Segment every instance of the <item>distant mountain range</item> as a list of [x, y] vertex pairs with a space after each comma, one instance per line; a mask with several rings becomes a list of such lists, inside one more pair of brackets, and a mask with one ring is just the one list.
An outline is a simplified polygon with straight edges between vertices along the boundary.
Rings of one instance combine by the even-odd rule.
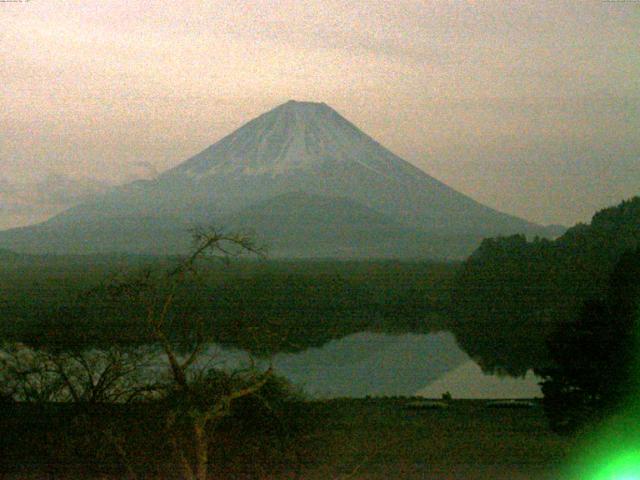
[[558, 227], [543, 227], [489, 208], [443, 184], [389, 151], [325, 104], [290, 101], [254, 119], [202, 152], [151, 180], [137, 181], [108, 191], [71, 208], [41, 224], [0, 232], [0, 247], [28, 253], [110, 253], [114, 252], [168, 254], [184, 252], [190, 246], [189, 226], [210, 224], [252, 231], [258, 241], [268, 245], [272, 256], [359, 258], [369, 257], [460, 258], [472, 252], [483, 237], [516, 233], [554, 237], [563, 231]]

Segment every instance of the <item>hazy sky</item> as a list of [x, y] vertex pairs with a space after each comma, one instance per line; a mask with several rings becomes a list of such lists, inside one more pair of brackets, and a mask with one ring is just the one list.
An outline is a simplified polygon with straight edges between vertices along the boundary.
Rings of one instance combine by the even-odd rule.
[[0, 228], [39, 219], [55, 208], [47, 204], [48, 185], [59, 178], [67, 192], [77, 179], [81, 188], [101, 182], [120, 182], [176, 165], [257, 115], [289, 99], [325, 101], [394, 152], [453, 187], [490, 206], [537, 222], [570, 224], [587, 220], [595, 210], [640, 192], [640, 1], [423, 1], [401, 0], [340, 1], [62, 0], [33, 0], [21, 3], [0, 2]]

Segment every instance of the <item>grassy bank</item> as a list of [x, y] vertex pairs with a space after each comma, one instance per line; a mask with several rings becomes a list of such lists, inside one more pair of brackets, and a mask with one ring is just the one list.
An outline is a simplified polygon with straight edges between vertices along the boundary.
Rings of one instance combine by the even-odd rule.
[[[409, 399], [348, 399], [317, 402], [303, 402], [290, 411], [292, 425], [297, 424], [299, 429], [283, 439], [275, 435], [268, 422], [261, 425], [254, 423], [251, 432], [239, 433], [238, 424], [222, 426], [211, 447], [218, 465], [215, 469], [220, 478], [295, 478], [316, 479], [341, 478], [381, 479], [385, 478], [490, 480], [510, 479], [556, 479], [555, 471], [564, 460], [572, 444], [571, 440], [552, 433], [548, 428], [541, 408], [515, 409], [487, 408], [485, 401], [455, 400], [445, 409], [417, 410], [406, 408]], [[5, 444], [4, 459], [12, 457], [12, 469], [4, 465], [5, 472], [15, 471], [6, 478], [25, 478], [47, 469], [57, 478], [89, 478], [93, 465], [55, 465], [55, 458], [48, 458], [47, 463], [38, 467], [33, 452], [48, 452], [45, 446], [30, 449], [21, 466], [20, 453], [27, 454], [27, 450], [14, 451], [10, 457]], [[30, 435], [38, 435], [41, 443], [60, 434], [60, 424], [73, 425], [74, 421], [62, 416], [40, 416], [40, 428], [21, 429], [20, 441], [27, 442]], [[143, 413], [138, 412], [127, 420], [131, 438], [137, 437], [146, 447], [140, 454], [161, 457], [162, 451], [153, 449], [155, 441], [148, 431], [135, 432]], [[7, 418], [6, 409], [1, 418], [4, 431], [10, 423], [15, 429], [21, 416], [17, 411]], [[43, 422], [56, 422], [58, 431], [42, 432]], [[171, 478], [171, 465], [165, 465], [156, 478]], [[107, 478], [117, 478], [104, 472]]]
[[407, 399], [372, 399], [368, 400], [334, 400], [313, 405], [328, 420], [317, 432], [317, 446], [322, 452], [322, 463], [308, 470], [304, 478], [328, 478], [343, 477], [380, 479], [384, 478], [485, 479], [550, 478], [557, 466], [563, 461], [570, 445], [570, 441], [549, 431], [541, 408], [537, 406], [529, 409], [504, 409], [488, 408], [483, 401], [454, 400], [447, 409], [414, 410], [406, 408]]

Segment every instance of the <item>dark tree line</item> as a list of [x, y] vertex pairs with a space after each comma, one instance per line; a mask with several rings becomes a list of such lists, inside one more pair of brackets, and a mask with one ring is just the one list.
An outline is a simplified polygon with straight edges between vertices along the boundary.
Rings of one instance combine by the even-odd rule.
[[623, 254], [640, 246], [640, 196], [595, 214], [590, 225], [578, 224], [556, 240], [536, 239], [529, 241], [523, 236], [504, 237], [485, 240], [464, 264], [457, 276], [452, 294], [452, 315], [453, 329], [461, 346], [488, 371], [500, 371], [520, 375], [533, 368], [543, 368], [549, 366], [550, 357], [546, 341], [563, 323], [575, 321], [581, 314], [585, 302], [602, 298], [608, 288], [610, 275]]
[[640, 354], [640, 249], [626, 252], [618, 262], [611, 276], [608, 289], [602, 297], [589, 300], [585, 303], [577, 320], [562, 325], [549, 339], [549, 348], [553, 365], [538, 372], [544, 379], [542, 386], [544, 397], [544, 406], [552, 427], [559, 432], [571, 432], [592, 421], [597, 421], [618, 410], [638, 391], [638, 358]]
[[572, 432], [590, 422], [600, 420], [619, 409], [627, 399], [639, 392], [637, 382], [640, 346], [640, 196], [595, 214], [590, 225], [576, 225], [556, 240], [536, 239], [529, 241], [523, 236], [487, 239], [465, 263], [456, 278], [452, 306], [454, 331], [460, 344], [486, 370], [522, 374], [531, 368], [543, 377], [544, 406], [552, 427], [559, 432]]

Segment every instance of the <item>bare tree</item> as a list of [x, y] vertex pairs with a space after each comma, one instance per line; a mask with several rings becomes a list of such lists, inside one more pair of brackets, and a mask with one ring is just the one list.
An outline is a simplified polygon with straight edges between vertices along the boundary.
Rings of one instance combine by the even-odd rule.
[[[148, 327], [150, 341], [160, 346], [166, 360], [168, 369], [168, 382], [164, 387], [171, 401], [166, 420], [166, 430], [167, 440], [173, 450], [175, 459], [181, 470], [181, 476], [187, 480], [204, 480], [208, 477], [209, 457], [209, 431], [215, 423], [229, 414], [233, 403], [238, 399], [255, 394], [268, 382], [272, 375], [271, 366], [262, 372], [254, 367], [232, 375], [220, 375], [216, 378], [195, 366], [204, 358], [203, 319], [195, 316], [180, 319], [190, 337], [186, 351], [179, 351], [171, 339], [171, 333], [177, 314], [172, 311], [179, 289], [197, 276], [199, 263], [209, 256], [227, 261], [231, 258], [246, 254], [263, 255], [263, 250], [254, 244], [248, 236], [240, 234], [230, 234], [214, 229], [193, 231], [194, 241], [193, 250], [188, 256], [181, 258], [176, 266], [158, 275], [147, 270], [136, 278], [109, 285], [109, 292], [118, 298], [141, 305], [144, 313], [143, 323]], [[184, 431], [191, 432], [185, 439]]]
[[[112, 279], [90, 293], [115, 309], [126, 307], [128, 313], [133, 311], [146, 332], [142, 342], [148, 346], [127, 348], [115, 344], [108, 349], [36, 350], [20, 344], [6, 345], [0, 350], [0, 395], [21, 401], [46, 402], [69, 402], [88, 407], [92, 405], [123, 403], [153, 399], [164, 414], [164, 431], [166, 444], [173, 453], [173, 463], [179, 467], [181, 479], [202, 480], [208, 479], [213, 430], [220, 420], [230, 415], [235, 402], [250, 395], [260, 400], [263, 387], [274, 377], [271, 366], [259, 368], [251, 359], [247, 368], [229, 373], [210, 367], [215, 360], [205, 348], [204, 326], [207, 320], [195, 313], [179, 308], [182, 290], [201, 281], [201, 266], [210, 259], [228, 261], [237, 256], [247, 254], [263, 256], [264, 252], [246, 235], [230, 234], [214, 229], [198, 229], [193, 232], [194, 245], [190, 254], [176, 259], [174, 264], [164, 270], [145, 270], [135, 275]], [[135, 453], [128, 451], [126, 434], [119, 429], [92, 420], [92, 410], [86, 410], [89, 430], [94, 434], [103, 435], [125, 468], [127, 477], [131, 479], [138, 478]], [[175, 334], [179, 329], [186, 336], [178, 341]]]
[[96, 350], [73, 352], [65, 352], [50, 355], [51, 363], [55, 366], [55, 370], [65, 387], [72, 402], [93, 404], [100, 403], [128, 403], [154, 394], [157, 390], [157, 381], [148, 375], [145, 368], [149, 366], [152, 360], [149, 354], [139, 349], [133, 349], [125, 350], [120, 347], [113, 347], [106, 350]]
[[72, 402], [80, 404], [113, 403], [129, 403], [157, 390], [157, 382], [145, 375], [143, 370], [150, 360], [149, 355], [140, 349], [127, 351], [120, 348], [111, 348], [103, 350], [64, 351], [60, 352], [34, 349], [22, 344], [4, 344], [0, 351], [0, 377], [3, 396], [19, 401], [38, 403], [57, 402]]
[[67, 396], [65, 384], [58, 374], [49, 354], [44, 351], [37, 351], [19, 343], [4, 344], [0, 350], [0, 384], [3, 396], [18, 401], [42, 403], [58, 401]]

